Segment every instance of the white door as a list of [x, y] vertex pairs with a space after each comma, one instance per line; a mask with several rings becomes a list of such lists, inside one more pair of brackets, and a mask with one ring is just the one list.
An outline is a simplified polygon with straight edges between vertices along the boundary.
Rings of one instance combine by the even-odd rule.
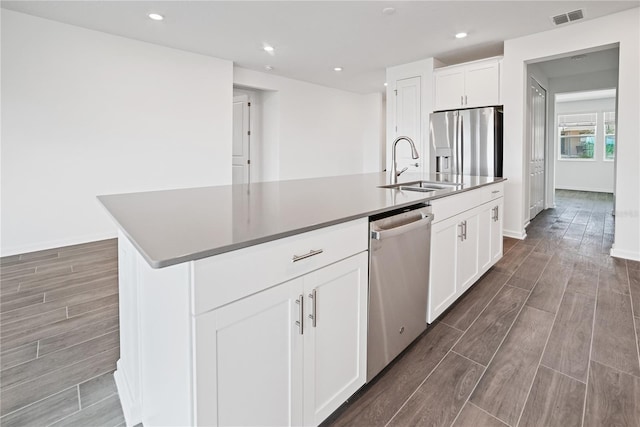
[[232, 184], [246, 184], [250, 183], [250, 103], [246, 95], [234, 97], [233, 106], [233, 134], [232, 157]]
[[282, 426], [301, 425], [303, 420], [302, 410], [303, 382], [303, 336], [295, 322], [299, 320], [300, 304], [296, 303], [303, 295], [302, 279], [295, 279], [195, 318], [195, 355], [196, 425], [217, 426], [241, 425]]
[[418, 77], [397, 80], [395, 94], [396, 100], [396, 113], [395, 134], [394, 139], [400, 136], [407, 136], [413, 140], [420, 156], [418, 160], [412, 159], [410, 146], [407, 141], [399, 141], [396, 153], [397, 169], [399, 171], [408, 166], [409, 171], [416, 171], [427, 155], [422, 149], [421, 124], [421, 78]]
[[529, 199], [530, 219], [532, 219], [544, 209], [545, 153], [546, 129], [546, 92], [535, 79], [531, 78], [530, 82], [529, 105], [530, 118], [529, 147], [528, 153], [529, 159]]
[[364, 252], [304, 276], [305, 300], [304, 395], [304, 425], [313, 426], [318, 425], [332, 413], [365, 383], [366, 378], [367, 294], [368, 284], [367, 279], [368, 253]]

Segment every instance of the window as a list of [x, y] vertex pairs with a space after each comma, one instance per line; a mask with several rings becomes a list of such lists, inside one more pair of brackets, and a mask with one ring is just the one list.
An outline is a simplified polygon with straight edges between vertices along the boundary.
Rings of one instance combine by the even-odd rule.
[[560, 147], [559, 159], [588, 160], [594, 160], [594, 148], [595, 142], [597, 113], [589, 113], [587, 114], [559, 115], [558, 119]]
[[615, 157], [615, 142], [616, 138], [615, 129], [615, 112], [604, 112], [604, 131], [605, 147], [604, 160], [613, 160]]

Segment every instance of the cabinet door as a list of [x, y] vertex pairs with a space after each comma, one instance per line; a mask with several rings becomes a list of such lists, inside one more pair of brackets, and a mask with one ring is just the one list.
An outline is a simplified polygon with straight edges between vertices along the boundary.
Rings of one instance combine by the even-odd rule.
[[500, 104], [499, 83], [499, 62], [481, 62], [481, 63], [469, 65], [465, 67], [465, 103], [464, 108], [498, 105]]
[[430, 271], [429, 292], [427, 322], [431, 323], [457, 298], [456, 283], [456, 266], [457, 250], [460, 232], [459, 222], [457, 216], [432, 225]]
[[210, 312], [195, 317], [195, 425], [242, 425], [283, 426], [300, 425], [302, 421], [302, 384], [303, 337], [296, 323], [300, 313], [296, 300], [303, 294], [302, 279], [296, 279]]
[[455, 109], [464, 107], [465, 79], [463, 66], [435, 72], [435, 110], [442, 110]]
[[502, 231], [503, 227], [503, 198], [500, 198], [495, 201], [493, 205], [496, 210], [495, 215], [492, 219], [491, 224], [491, 248], [492, 258], [491, 265], [492, 265], [502, 258], [503, 252], [503, 235]]
[[474, 283], [478, 276], [479, 271], [478, 266], [479, 222], [480, 214], [480, 210], [474, 210], [470, 213], [463, 214], [459, 222], [462, 225], [463, 239], [458, 239], [457, 262], [457, 277], [456, 284], [458, 295], [465, 291]]
[[314, 426], [319, 424], [333, 412], [364, 384], [366, 379], [367, 292], [368, 286], [367, 279], [368, 253], [364, 252], [304, 276], [304, 282], [306, 305], [305, 309], [304, 352], [304, 424]]
[[488, 270], [493, 264], [493, 244], [494, 244], [492, 235], [493, 227], [494, 210], [496, 205], [493, 203], [488, 203], [483, 205], [481, 210], [479, 213], [479, 228], [478, 232], [479, 236], [478, 243], [478, 254], [479, 274], [482, 274]]

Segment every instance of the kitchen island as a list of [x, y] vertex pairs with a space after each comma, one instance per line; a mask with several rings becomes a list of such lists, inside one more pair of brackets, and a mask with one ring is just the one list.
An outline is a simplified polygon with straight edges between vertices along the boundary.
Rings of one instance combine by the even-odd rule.
[[[425, 193], [378, 187], [388, 184], [386, 173], [103, 196], [98, 197], [119, 227], [119, 256], [121, 356], [115, 376], [127, 423], [151, 425], [290, 425], [318, 425], [363, 384], [366, 376], [367, 282], [368, 270], [368, 216], [427, 202], [433, 206], [434, 217], [430, 282], [439, 282], [429, 294], [432, 301], [425, 320], [431, 322], [501, 256], [502, 178], [460, 177], [452, 180], [462, 185]], [[400, 181], [444, 181], [440, 176], [405, 175]]]

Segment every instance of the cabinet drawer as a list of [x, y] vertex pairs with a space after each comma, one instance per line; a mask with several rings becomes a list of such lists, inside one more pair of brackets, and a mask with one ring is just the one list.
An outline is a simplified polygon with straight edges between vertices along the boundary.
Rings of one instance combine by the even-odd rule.
[[431, 203], [434, 216], [434, 224], [497, 198], [502, 197], [504, 192], [503, 187], [503, 183], [496, 183], [458, 194], [434, 200]]
[[[247, 296], [343, 259], [368, 249], [368, 217], [352, 221], [238, 250], [199, 260], [192, 262], [192, 314], [199, 314]], [[322, 252], [294, 261], [294, 256], [302, 256], [318, 250]]]

